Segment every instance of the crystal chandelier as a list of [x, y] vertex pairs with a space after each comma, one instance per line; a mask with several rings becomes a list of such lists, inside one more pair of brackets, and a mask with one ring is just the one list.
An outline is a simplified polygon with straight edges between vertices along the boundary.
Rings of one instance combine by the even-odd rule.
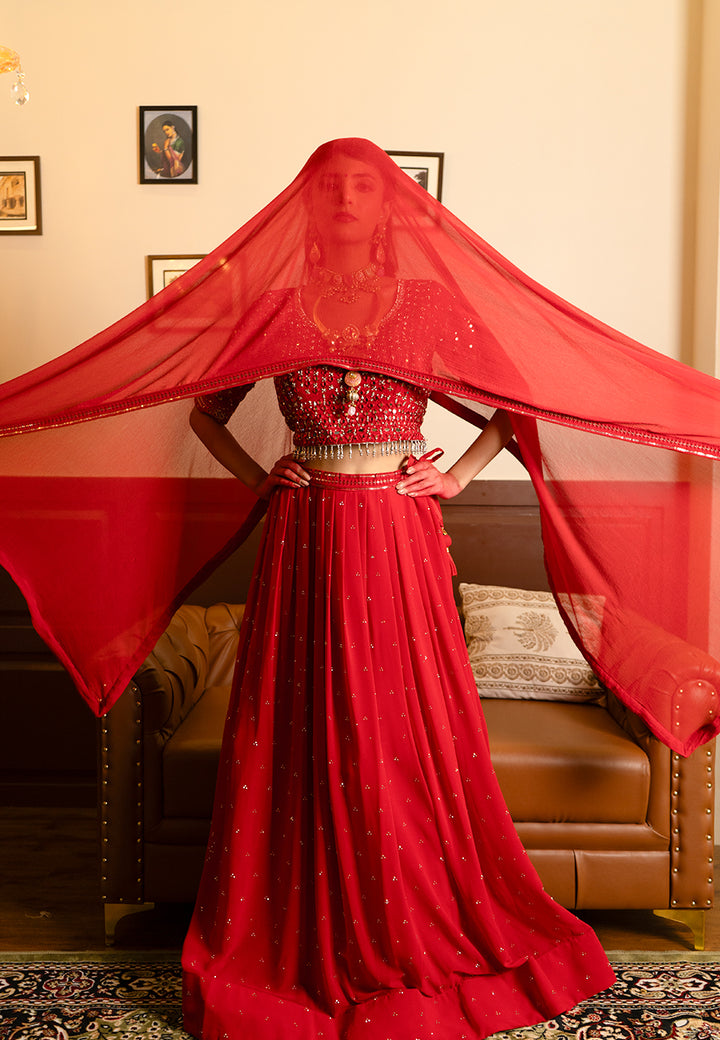
[[29, 100], [30, 96], [24, 81], [25, 75], [22, 70], [19, 55], [15, 51], [8, 47], [0, 45], [0, 73], [13, 72], [17, 73], [17, 79], [11, 88], [11, 96], [17, 105], [23, 105]]

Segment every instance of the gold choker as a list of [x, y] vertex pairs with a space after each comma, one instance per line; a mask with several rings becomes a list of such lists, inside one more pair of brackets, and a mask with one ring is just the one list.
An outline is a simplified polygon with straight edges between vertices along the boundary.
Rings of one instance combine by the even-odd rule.
[[316, 265], [310, 273], [310, 284], [319, 286], [320, 296], [326, 298], [337, 297], [340, 302], [350, 304], [357, 301], [361, 292], [378, 294], [380, 287], [380, 280], [377, 267], [373, 262], [367, 266], [349, 275], [344, 275]]

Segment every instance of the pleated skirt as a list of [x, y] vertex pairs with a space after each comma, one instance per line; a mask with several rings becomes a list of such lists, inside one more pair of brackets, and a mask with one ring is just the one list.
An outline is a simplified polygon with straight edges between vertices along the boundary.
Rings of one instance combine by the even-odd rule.
[[273, 493], [246, 610], [221, 757], [211, 835], [198, 900], [183, 952], [185, 1029], [202, 1040], [430, 1040], [468, 1040], [551, 1018], [614, 982], [614, 976], [593, 931], [548, 898], [516, 835], [491, 766], [485, 726], [453, 597], [451, 557], [438, 502], [428, 497], [409, 498], [395, 491], [399, 473], [355, 476], [317, 472], [308, 488]]

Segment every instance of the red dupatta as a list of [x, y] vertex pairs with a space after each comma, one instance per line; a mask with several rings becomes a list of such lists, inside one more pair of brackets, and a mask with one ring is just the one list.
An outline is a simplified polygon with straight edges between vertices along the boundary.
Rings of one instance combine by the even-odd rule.
[[[670, 745], [685, 754], [720, 729], [716, 690], [720, 684], [720, 624], [714, 559], [718, 544], [717, 474], [720, 457], [720, 383], [637, 343], [574, 308], [524, 275], [446, 210], [371, 143], [351, 138], [321, 146], [279, 196], [199, 264], [141, 307], [76, 349], [0, 387], [0, 558], [25, 594], [37, 629], [58, 656], [95, 712], [108, 711], [188, 590], [257, 523], [263, 504], [217, 466], [187, 426], [193, 395], [263, 379], [232, 419], [242, 444], [267, 467], [289, 444], [268, 375], [323, 362], [384, 372], [422, 385], [477, 424], [497, 405], [511, 411], [519, 449], [539, 496], [548, 576], [571, 632], [602, 679]], [[426, 336], [332, 350], [320, 334], [288, 337], [287, 315], [308, 262], [309, 185], [338, 151], [376, 165], [391, 203], [386, 274], [427, 283], [435, 313]]]

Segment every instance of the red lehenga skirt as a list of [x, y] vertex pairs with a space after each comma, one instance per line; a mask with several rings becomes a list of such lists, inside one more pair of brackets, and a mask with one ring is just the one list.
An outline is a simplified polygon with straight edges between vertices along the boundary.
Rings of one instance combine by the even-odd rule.
[[486, 731], [451, 587], [452, 564], [437, 500], [402, 496], [393, 489], [399, 474], [356, 476], [320, 473], [307, 489], [276, 491], [272, 497], [243, 627], [221, 761], [212, 830], [200, 892], [183, 953], [185, 1029], [204, 1040], [467, 1040], [551, 1018], [615, 981], [595, 934], [545, 894], [513, 828], [490, 763]]

